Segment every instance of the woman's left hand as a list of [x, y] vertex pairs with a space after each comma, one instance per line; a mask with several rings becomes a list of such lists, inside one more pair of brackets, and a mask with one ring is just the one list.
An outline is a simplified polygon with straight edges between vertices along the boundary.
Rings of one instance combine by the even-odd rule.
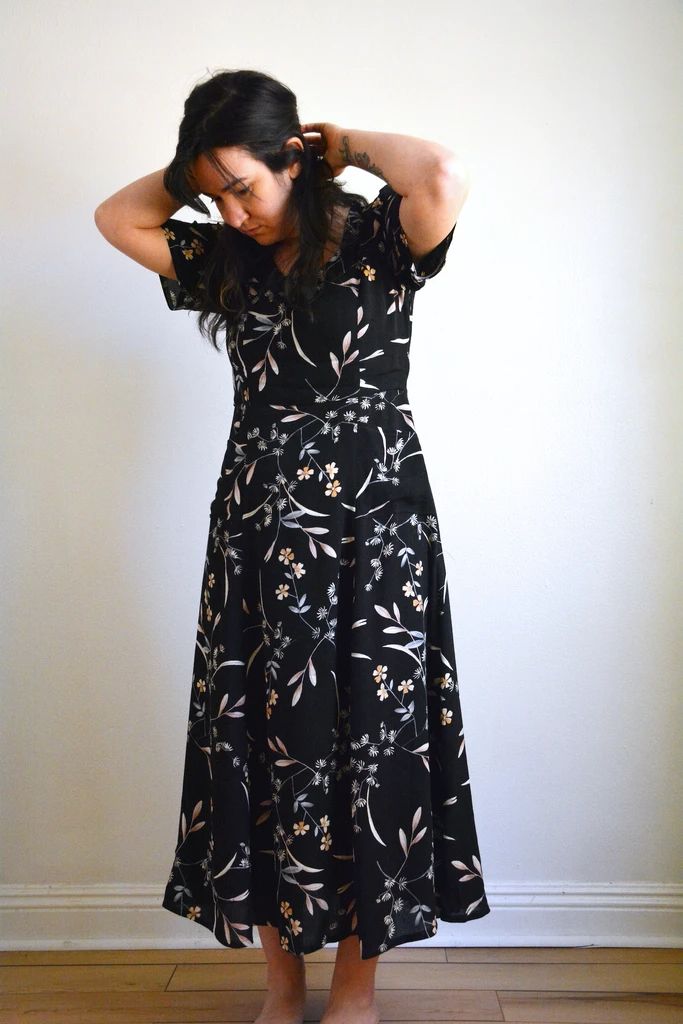
[[305, 141], [311, 145], [315, 153], [325, 159], [331, 169], [333, 177], [340, 175], [348, 165], [343, 158], [344, 148], [342, 140], [343, 130], [340, 126], [330, 122], [318, 122], [316, 123], [307, 123], [300, 126], [302, 132], [306, 137]]

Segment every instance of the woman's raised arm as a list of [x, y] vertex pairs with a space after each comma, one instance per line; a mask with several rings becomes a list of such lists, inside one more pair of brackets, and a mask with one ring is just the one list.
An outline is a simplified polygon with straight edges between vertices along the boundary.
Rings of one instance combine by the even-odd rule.
[[102, 202], [95, 211], [94, 218], [98, 229], [108, 242], [135, 261], [153, 272], [177, 281], [177, 278], [167, 239], [161, 225], [182, 206], [173, 198], [163, 185], [164, 167], [130, 183]]

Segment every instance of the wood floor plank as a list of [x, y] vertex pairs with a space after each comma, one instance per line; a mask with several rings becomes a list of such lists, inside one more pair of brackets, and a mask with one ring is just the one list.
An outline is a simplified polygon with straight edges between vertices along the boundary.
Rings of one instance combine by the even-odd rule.
[[[381, 962], [522, 963], [640, 963], [683, 964], [683, 948], [612, 947], [417, 947], [407, 944], [388, 951], [381, 955]], [[45, 965], [137, 964], [232, 963], [240, 965], [248, 963], [265, 964], [265, 954], [260, 948], [230, 949], [221, 947], [216, 949], [198, 949], [190, 948], [168, 949], [84, 950], [21, 950], [0, 952], [0, 966]], [[326, 947], [305, 957], [306, 963], [333, 962], [336, 956], [336, 947]]]
[[465, 947], [461, 948], [445, 947], [444, 952], [447, 961], [455, 963], [487, 962], [508, 963], [639, 963], [679, 964], [683, 963], [683, 948], [678, 947], [666, 948], [634, 947], [578, 947]]
[[[21, 950], [0, 952], [0, 966], [45, 965], [133, 964], [232, 963], [239, 965], [250, 963], [266, 964], [264, 951], [258, 947], [239, 949], [220, 948], [216, 949], [137, 949], [115, 950]], [[446, 951], [445, 947], [417, 947], [408, 944], [392, 949], [381, 955], [383, 961], [396, 962], [446, 962]], [[329, 946], [305, 956], [306, 963], [323, 962], [334, 962], [337, 952], [336, 947]]]
[[683, 1020], [683, 997], [677, 994], [580, 992], [522, 992], [502, 991], [498, 993], [505, 1021], [517, 1024], [592, 1024], [680, 1024]]
[[[253, 1022], [263, 1004], [264, 993], [253, 991], [212, 992], [144, 993], [139, 992], [24, 994], [15, 997], [15, 1008], [25, 1014], [24, 1022], [32, 1024], [200, 1024], [204, 1022]], [[432, 1022], [467, 1024], [502, 1024], [504, 1019], [495, 992], [469, 992], [449, 993], [414, 992], [377, 992], [377, 1001], [383, 1024], [393, 1020], [405, 1024]], [[327, 992], [309, 992], [306, 1005], [305, 1021], [320, 1021], [327, 999]]]
[[83, 966], [23, 966], [0, 967], [0, 993], [43, 992], [107, 992], [139, 990], [144, 991], [163, 991], [167, 989], [176, 968], [172, 965], [142, 965], [128, 964], [107, 966], [103, 965]]
[[[683, 1002], [680, 996], [636, 994], [502, 992], [499, 1003], [495, 992], [437, 992], [410, 991], [406, 992], [377, 992], [382, 1023], [428, 1024], [480, 1024], [504, 1022], [523, 1024], [679, 1024], [683, 1018]], [[126, 992], [41, 993], [16, 995], [11, 1011], [6, 1005], [7, 997], [2, 997], [0, 1023], [7, 1024], [24, 1021], [31, 1024], [197, 1024], [213, 1022], [252, 1022], [262, 1007], [263, 993], [254, 991], [219, 992], [209, 991], [192, 993]], [[312, 992], [307, 999], [305, 1021], [319, 1021], [326, 1001], [326, 992]]]
[[[561, 991], [664, 992], [677, 993], [683, 991], [683, 973], [678, 965], [662, 964], [452, 964], [394, 964], [379, 959], [375, 980], [376, 990], [444, 990], [451, 989]], [[259, 964], [240, 967], [233, 965], [179, 964], [169, 983], [169, 990], [231, 989], [235, 990], [258, 988], [264, 984], [265, 970]], [[305, 967], [308, 989], [328, 988], [332, 978], [333, 968], [332, 964], [310, 963]]]

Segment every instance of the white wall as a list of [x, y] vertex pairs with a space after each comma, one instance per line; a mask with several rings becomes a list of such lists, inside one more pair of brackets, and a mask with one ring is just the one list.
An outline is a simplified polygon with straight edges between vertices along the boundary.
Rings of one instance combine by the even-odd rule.
[[[301, 119], [424, 136], [463, 154], [474, 179], [444, 271], [416, 297], [410, 392], [443, 530], [477, 826], [492, 914], [465, 927], [441, 923], [434, 944], [680, 943], [680, 862], [676, 811], [680, 812], [681, 228], [683, 8], [673, 0], [392, 4], [204, 3], [195, 11], [179, 0], [143, 3], [15, 3], [4, 17], [3, 305], [4, 533], [2, 944], [6, 946], [217, 944], [211, 934], [159, 908], [176, 837], [187, 708], [208, 511], [229, 430], [232, 392], [229, 363], [198, 336], [193, 315], [167, 311], [157, 278], [107, 244], [92, 222], [99, 201], [171, 159], [185, 95], [208, 70], [253, 66], [279, 77], [298, 93]], [[355, 168], [343, 180], [373, 198], [382, 181]]]

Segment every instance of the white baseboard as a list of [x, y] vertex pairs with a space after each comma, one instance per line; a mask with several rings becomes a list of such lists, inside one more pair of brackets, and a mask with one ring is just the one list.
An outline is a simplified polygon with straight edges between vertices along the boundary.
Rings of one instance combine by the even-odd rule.
[[[407, 945], [411, 948], [426, 946], [455, 947], [575, 946], [683, 947], [683, 885], [650, 883], [532, 884], [486, 885], [491, 914], [463, 925], [439, 921], [437, 934], [429, 939]], [[163, 885], [143, 885], [0, 885], [0, 950], [182, 948], [225, 949], [208, 929], [190, 920], [186, 921], [162, 907]], [[254, 928], [254, 945], [259, 948], [258, 928]], [[325, 948], [336, 948], [332, 941]]]

